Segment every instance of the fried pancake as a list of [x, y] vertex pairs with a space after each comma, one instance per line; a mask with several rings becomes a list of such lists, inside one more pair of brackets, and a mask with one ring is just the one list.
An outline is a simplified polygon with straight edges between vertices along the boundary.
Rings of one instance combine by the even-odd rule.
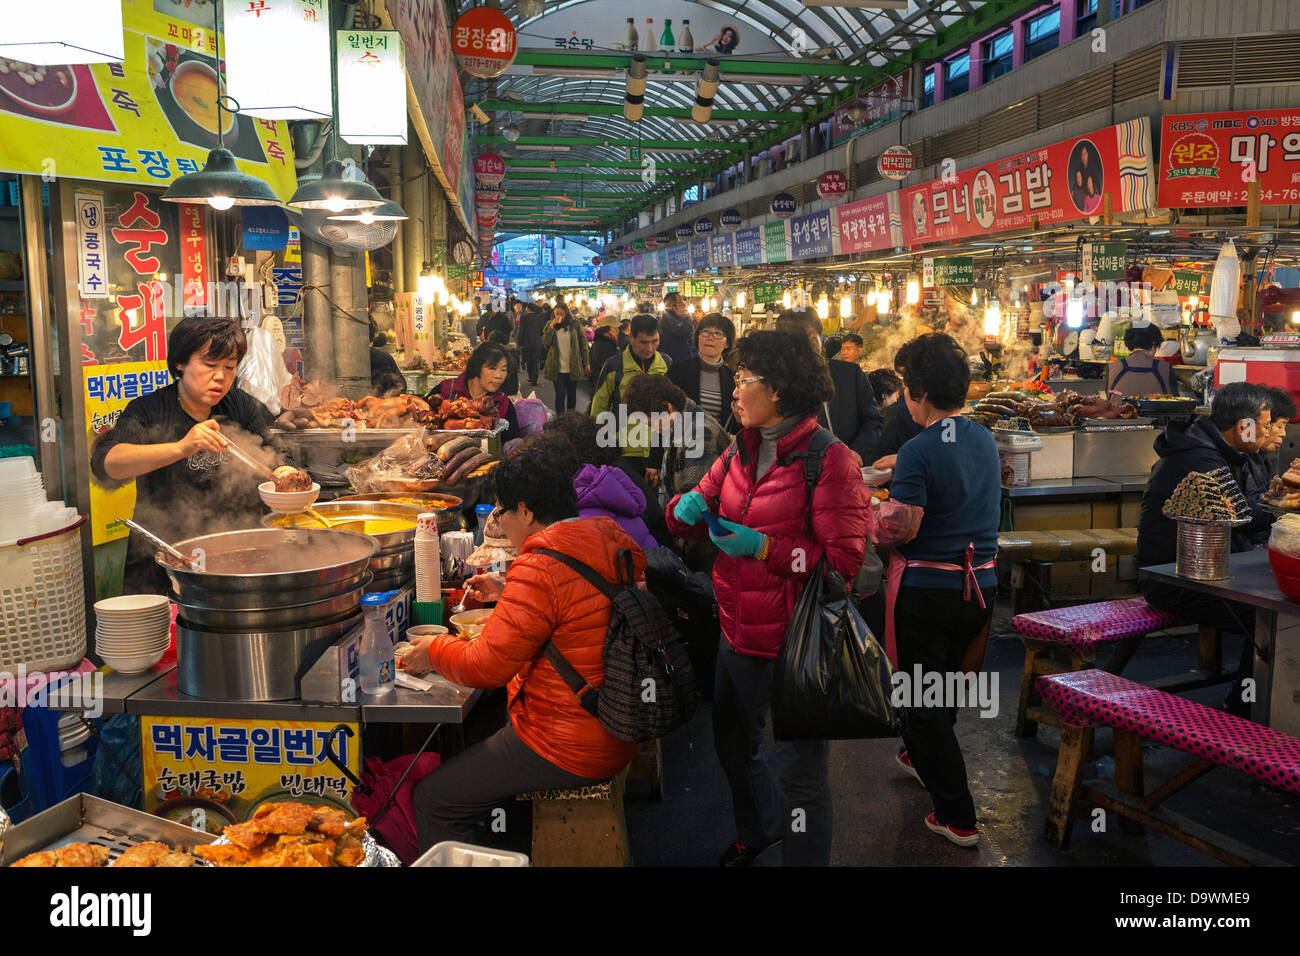
[[176, 868], [193, 866], [194, 860], [191, 855], [183, 851], [175, 850], [164, 844], [151, 841], [129, 848], [114, 862], [113, 866], [118, 867]]
[[48, 851], [37, 851], [9, 864], [10, 867], [39, 868], [52, 868], [58, 866], [56, 853]]
[[328, 866], [333, 852], [333, 841], [327, 841], [317, 844], [308, 844], [293, 842], [283, 845], [278, 845], [274, 848], [253, 858], [249, 865], [256, 867], [291, 867], [295, 868]]
[[318, 808], [295, 802], [264, 804], [258, 808], [250, 824], [262, 833], [275, 834], [302, 834], [317, 814]]
[[321, 833], [334, 837], [341, 835], [348, 823], [348, 815], [340, 809], [329, 807], [317, 807], [316, 812], [309, 825], [309, 829]]
[[267, 841], [267, 832], [255, 821], [250, 821], [245, 823], [229, 825], [223, 830], [223, 835], [233, 844], [247, 850], [254, 850]]
[[110, 855], [108, 848], [94, 844], [84, 843], [72, 843], [55, 851], [58, 860], [57, 867], [99, 867], [107, 863]]
[[194, 851], [196, 855], [218, 866], [243, 866], [249, 863], [251, 856], [248, 851], [236, 845], [230, 844], [198, 845]]

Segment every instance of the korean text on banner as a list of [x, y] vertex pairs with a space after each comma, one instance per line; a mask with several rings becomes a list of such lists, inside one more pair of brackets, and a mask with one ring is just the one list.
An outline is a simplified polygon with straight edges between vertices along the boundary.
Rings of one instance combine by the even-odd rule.
[[1030, 227], [1036, 220], [1043, 224], [1064, 222], [1102, 214], [1105, 194], [1110, 194], [1113, 213], [1143, 211], [1152, 205], [1154, 186], [1149, 119], [1144, 117], [957, 173], [953, 178], [936, 180], [900, 191], [905, 245], [954, 240], [994, 232]]
[[[359, 725], [347, 724], [355, 736], [349, 737], [332, 722], [142, 716], [141, 721], [141, 748], [145, 810], [202, 830], [218, 833], [227, 825], [248, 820], [258, 805], [269, 799], [349, 808], [350, 782], [326, 756], [326, 743], [354, 775], [359, 774]], [[169, 803], [190, 798], [169, 813]]]
[[790, 246], [788, 226], [787, 221], [774, 221], [764, 224], [764, 258], [767, 263], [787, 262], [790, 258]]
[[834, 232], [832, 227], [830, 210], [827, 209], [791, 218], [790, 223], [792, 258], [797, 259], [818, 258], [832, 255]]
[[405, 62], [403, 45], [400, 35], [392, 31], [367, 31], [346, 30], [337, 32], [337, 47], [339, 134], [348, 143], [402, 145], [407, 143], [407, 122], [405, 96]]
[[[150, 3], [123, 2], [125, 60], [121, 63], [63, 66], [49, 69], [39, 105], [0, 96], [0, 170], [109, 182], [165, 186], [181, 174], [198, 172], [217, 143], [217, 84], [210, 26], [197, 26], [184, 16], [155, 12]], [[223, 136], [240, 170], [268, 183], [286, 201], [297, 187], [292, 148], [286, 123], [222, 112]]]
[[737, 266], [748, 266], [761, 264], [763, 260], [763, 228], [757, 226], [739, 230], [735, 233], [736, 261]]
[[183, 307], [206, 305], [206, 237], [203, 208], [194, 204], [181, 204], [180, 209]]
[[690, 256], [690, 268], [697, 271], [710, 268], [709, 246], [710, 242], [709, 237], [705, 236], [690, 240], [689, 244]]
[[[169, 386], [171, 379], [164, 360], [83, 366], [84, 396], [88, 446], [92, 446], [96, 437], [113, 426], [130, 400]], [[128, 529], [117, 518], [132, 517], [136, 498], [135, 483], [129, 482], [113, 491], [105, 490], [93, 479], [90, 484], [90, 520], [93, 544], [98, 545], [128, 536]]]
[[78, 251], [78, 273], [79, 291], [82, 298], [103, 298], [109, 295], [107, 276], [106, 249], [104, 230], [104, 212], [102, 196], [98, 193], [85, 193], [77, 191], [74, 199], [77, 227]]
[[711, 236], [711, 253], [713, 264], [717, 268], [737, 266], [735, 237], [732, 232]]
[[1300, 203], [1300, 107], [1284, 109], [1169, 115], [1163, 117], [1158, 205], [1162, 208], [1193, 208], [1247, 205], [1250, 181], [1259, 181], [1262, 205], [1287, 205]]
[[896, 201], [896, 191], [841, 205], [835, 208], [838, 224], [840, 254], [854, 254], [890, 248], [897, 244], [892, 236], [890, 226], [891, 200]]

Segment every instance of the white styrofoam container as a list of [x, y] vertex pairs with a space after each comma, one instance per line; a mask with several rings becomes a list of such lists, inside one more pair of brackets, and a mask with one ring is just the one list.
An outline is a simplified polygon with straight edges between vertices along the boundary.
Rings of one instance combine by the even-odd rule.
[[453, 841], [446, 841], [436, 844], [411, 865], [417, 867], [528, 867], [530, 863], [528, 855], [521, 853], [497, 850], [490, 848]]
[[1031, 470], [1034, 479], [1059, 479], [1072, 478], [1074, 474], [1074, 435], [1072, 431], [1055, 434], [1040, 434], [1043, 445], [1042, 449], [1032, 453]]

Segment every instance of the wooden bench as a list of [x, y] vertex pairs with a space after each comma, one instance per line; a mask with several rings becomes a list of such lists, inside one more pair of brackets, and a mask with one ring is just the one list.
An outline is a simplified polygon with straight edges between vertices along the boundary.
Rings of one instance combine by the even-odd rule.
[[[1034, 737], [1039, 722], [1059, 726], [1051, 707], [1043, 708], [1035, 683], [1039, 676], [1078, 671], [1095, 666], [1097, 652], [1113, 645], [1114, 650], [1103, 669], [1118, 675], [1132, 657], [1142, 639], [1150, 633], [1186, 624], [1175, 615], [1152, 607], [1140, 597], [1019, 614], [1011, 619], [1011, 626], [1026, 648], [1016, 726], [1016, 737]], [[1165, 689], [1185, 689], [1224, 680], [1221, 664], [1221, 636], [1214, 628], [1199, 628], [1199, 671], [1154, 680], [1149, 686]]]
[[[1300, 795], [1300, 741], [1269, 728], [1103, 671], [1095, 669], [1038, 678], [1041, 694], [1054, 704], [1062, 720], [1062, 736], [1044, 836], [1059, 848], [1067, 848], [1074, 819], [1090, 815], [1096, 807], [1118, 814], [1127, 830], [1149, 826], [1220, 861], [1234, 865], [1290, 865], [1159, 807], [1163, 801], [1219, 765], [1237, 770], [1277, 789]], [[1094, 727], [1112, 727], [1115, 737], [1115, 792], [1081, 780]], [[1142, 755], [1143, 738], [1194, 756], [1196, 760], [1169, 780], [1145, 794]]]
[[535, 791], [518, 795], [518, 799], [533, 801], [531, 865], [535, 867], [580, 866], [631, 866], [631, 857], [627, 834], [623, 797], [628, 771], [626, 767], [616, 777], [597, 785], [575, 789]]

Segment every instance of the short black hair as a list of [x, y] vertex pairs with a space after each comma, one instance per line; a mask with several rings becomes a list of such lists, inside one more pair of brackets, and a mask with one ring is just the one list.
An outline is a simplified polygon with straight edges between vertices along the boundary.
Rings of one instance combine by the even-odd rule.
[[770, 331], [752, 331], [737, 342], [737, 365], [762, 379], [778, 393], [778, 404], [783, 416], [796, 415], [802, 417], [816, 413], [834, 395], [834, 387], [826, 361], [814, 350], [806, 334], [797, 330], [778, 329]]
[[630, 337], [634, 338], [640, 335], [657, 335], [659, 332], [659, 323], [657, 318], [652, 315], [643, 313], [635, 315], [631, 321]]
[[726, 335], [726, 348], [731, 348], [735, 341], [735, 327], [730, 319], [718, 312], [710, 312], [701, 319], [696, 327], [695, 338], [695, 345], [698, 346], [700, 332], [710, 328], [720, 329]]
[[168, 366], [174, 378], [179, 379], [186, 364], [196, 355], [218, 361], [234, 357], [237, 364], [247, 353], [247, 339], [241, 326], [234, 319], [202, 316], [190, 316], [182, 319], [169, 333], [167, 347], [167, 358]]
[[567, 442], [573, 450], [580, 464], [591, 464], [597, 467], [608, 464], [618, 457], [619, 451], [617, 447], [603, 448], [598, 441], [599, 427], [591, 416], [571, 409], [544, 423], [543, 434], [553, 435], [558, 439]]
[[902, 388], [902, 381], [893, 370], [885, 368], [879, 368], [868, 373], [868, 380], [871, 385], [878, 404], [882, 402], [887, 395], [897, 392]]
[[1223, 385], [1216, 391], [1211, 406], [1210, 419], [1215, 428], [1221, 432], [1229, 431], [1242, 419], [1257, 420], [1263, 410], [1270, 407], [1268, 393], [1264, 387], [1246, 382], [1234, 382]]
[[829, 360], [833, 358], [839, 353], [843, 340], [842, 336], [837, 334], [833, 334], [824, 339], [822, 346], [823, 355]]
[[544, 434], [530, 437], [512, 454], [503, 459], [490, 474], [490, 493], [498, 506], [512, 511], [522, 501], [534, 514], [537, 521], [546, 524], [577, 516], [577, 502], [573, 479], [579, 468], [579, 461], [571, 446], [562, 437]]
[[807, 310], [784, 310], [777, 318], [777, 328], [789, 331], [800, 331], [806, 336], [811, 332], [815, 332], [820, 339], [825, 335], [824, 327], [815, 314]]
[[1149, 324], [1142, 326], [1132, 326], [1125, 332], [1124, 339], [1125, 347], [1130, 351], [1137, 349], [1145, 349], [1153, 352], [1165, 340], [1161, 331], [1155, 324]]
[[1266, 386], [1268, 405], [1271, 410], [1273, 419], [1284, 419], [1289, 422], [1295, 420], [1298, 409], [1291, 392], [1275, 386]]
[[677, 411], [683, 411], [687, 400], [686, 394], [665, 375], [655, 375], [644, 373], [638, 373], [630, 379], [624, 394], [624, 398], [629, 413], [638, 412], [648, 415], [654, 413], [667, 411], [669, 404]]
[[906, 368], [908, 358], [909, 358], [916, 340], [910, 340], [902, 345], [896, 352], [894, 360], [894, 367], [895, 371], [900, 371]]
[[492, 367], [507, 359], [506, 353], [499, 343], [493, 340], [496, 335], [501, 335], [499, 330], [485, 342], [476, 347], [468, 359], [465, 372], [467, 382], [472, 379], [478, 378], [485, 367]]
[[666, 290], [662, 297], [662, 302], [666, 303], [681, 293], [677, 290]]
[[958, 409], [965, 405], [970, 382], [970, 370], [966, 353], [954, 339], [945, 333], [930, 333], [919, 337], [912, 342], [903, 376], [907, 391], [915, 400], [924, 394], [936, 409], [946, 411]]
[[860, 348], [864, 346], [864, 341], [860, 335], [854, 332], [849, 332], [841, 335], [841, 344], [848, 343], [856, 344]]

